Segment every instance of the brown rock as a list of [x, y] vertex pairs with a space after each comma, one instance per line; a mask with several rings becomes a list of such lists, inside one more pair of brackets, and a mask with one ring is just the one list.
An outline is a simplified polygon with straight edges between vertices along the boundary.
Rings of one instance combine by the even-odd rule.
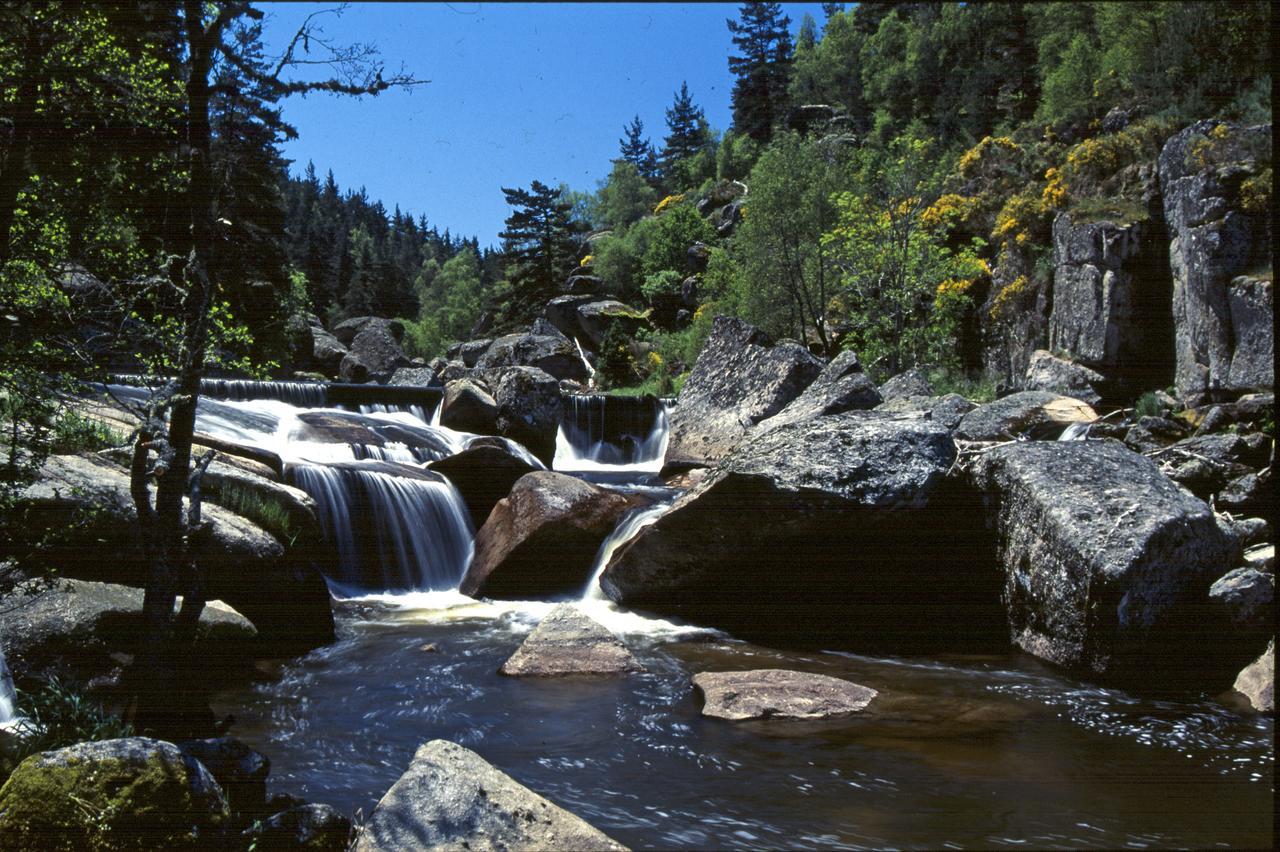
[[704, 696], [703, 716], [731, 720], [780, 718], [787, 719], [823, 719], [862, 711], [878, 694], [876, 690], [848, 681], [824, 675], [777, 669], [764, 669], [738, 672], [704, 672], [694, 676], [693, 684]]
[[609, 491], [564, 474], [540, 470], [521, 477], [506, 498], [500, 500], [477, 534], [474, 557], [459, 589], [465, 594], [505, 598], [521, 598], [574, 592], [587, 582], [598, 548], [625, 511], [639, 504], [639, 498]]
[[606, 628], [570, 604], [560, 604], [545, 616], [516, 651], [500, 668], [499, 673], [510, 676], [551, 676], [575, 674], [618, 674], [643, 670], [629, 650]]

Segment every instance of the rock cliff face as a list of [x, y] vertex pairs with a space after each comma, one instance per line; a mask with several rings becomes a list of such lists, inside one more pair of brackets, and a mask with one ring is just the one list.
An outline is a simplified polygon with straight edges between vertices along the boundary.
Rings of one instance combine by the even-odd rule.
[[1273, 294], [1270, 279], [1246, 274], [1271, 266], [1265, 211], [1250, 212], [1241, 188], [1260, 171], [1259, 152], [1270, 150], [1271, 125], [1241, 127], [1204, 120], [1170, 137], [1159, 156], [1159, 174], [1170, 237], [1169, 253], [1173, 282], [1172, 307], [1176, 331], [1176, 384], [1182, 397], [1192, 403], [1273, 386]]
[[1170, 372], [1173, 359], [1171, 297], [1167, 259], [1167, 238], [1160, 221], [1137, 222], [1125, 225], [1106, 221], [1074, 224], [1067, 213], [1058, 214], [1053, 225], [1053, 254], [1055, 268], [1049, 324], [1049, 348], [1101, 373], [1107, 379], [1134, 389], [1159, 385]]

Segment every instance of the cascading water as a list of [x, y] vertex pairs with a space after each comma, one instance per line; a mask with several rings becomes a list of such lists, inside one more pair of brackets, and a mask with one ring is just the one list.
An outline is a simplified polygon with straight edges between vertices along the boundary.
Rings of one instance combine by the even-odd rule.
[[596, 557], [591, 576], [582, 596], [582, 602], [601, 602], [607, 600], [600, 585], [600, 578], [616, 551], [634, 538], [646, 527], [651, 525], [668, 512], [674, 503], [674, 499], [632, 510], [623, 517], [613, 531], [602, 543]]
[[375, 467], [356, 463], [327, 465], [297, 464], [288, 467], [288, 480], [316, 498], [325, 535], [337, 551], [337, 573], [329, 579], [334, 590], [346, 595], [372, 590], [391, 592], [447, 589], [456, 586], [471, 560], [474, 533], [466, 510], [458, 491], [443, 477], [423, 470], [407, 477], [401, 465], [385, 464]]
[[[424, 465], [460, 452], [481, 437], [429, 425], [420, 406], [375, 403], [358, 405], [364, 414], [333, 408], [299, 407], [263, 393], [252, 399], [234, 401], [201, 397], [197, 408], [196, 433], [275, 453], [283, 463], [287, 479], [317, 500], [323, 532], [335, 551], [333, 561], [325, 566], [332, 589], [343, 596], [371, 593], [443, 590], [456, 587], [470, 560], [474, 534], [462, 496], [443, 476], [424, 470]], [[138, 403], [148, 394], [144, 388], [111, 385], [106, 389], [120, 401]], [[520, 457], [528, 457], [527, 451], [504, 439], [498, 439]]]
[[19, 720], [16, 714], [16, 693], [11, 675], [7, 666], [3, 652], [0, 650], [0, 728], [8, 727]]
[[619, 472], [655, 475], [661, 470], [666, 452], [669, 430], [666, 406], [655, 397], [626, 397], [602, 395], [581, 395], [567, 398], [557, 437], [553, 469], [560, 471], [585, 472]]

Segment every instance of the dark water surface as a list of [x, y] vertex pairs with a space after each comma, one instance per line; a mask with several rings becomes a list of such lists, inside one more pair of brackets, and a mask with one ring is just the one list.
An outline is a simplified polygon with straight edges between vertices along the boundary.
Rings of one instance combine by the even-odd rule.
[[[652, 630], [627, 635], [648, 671], [631, 677], [556, 680], [510, 679], [495, 673], [546, 607], [463, 606], [413, 609], [350, 601], [338, 605], [339, 641], [280, 667], [278, 679], [218, 695], [214, 709], [238, 716], [233, 733], [271, 756], [273, 789], [365, 814], [406, 768], [418, 744], [440, 737], [466, 745], [508, 774], [631, 847], [843, 848], [866, 847], [1271, 847], [1274, 750], [1271, 719], [1244, 716], [1218, 704], [1155, 701], [1071, 681], [1020, 655], [944, 659], [868, 657], [822, 651], [775, 651], [717, 636], [683, 637]], [[730, 723], [702, 718], [689, 678], [700, 670], [790, 667], [844, 677], [881, 692], [865, 713], [839, 721]], [[645, 630], [634, 618], [620, 630]]]

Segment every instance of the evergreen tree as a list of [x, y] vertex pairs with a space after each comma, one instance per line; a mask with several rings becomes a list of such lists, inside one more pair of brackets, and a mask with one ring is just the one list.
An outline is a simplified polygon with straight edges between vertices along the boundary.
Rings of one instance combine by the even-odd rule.
[[729, 69], [737, 76], [732, 93], [733, 117], [736, 130], [762, 142], [767, 142], [771, 136], [774, 125], [782, 119], [786, 107], [792, 60], [792, 45], [789, 31], [790, 19], [782, 13], [780, 4], [775, 2], [746, 2], [740, 9], [740, 21], [727, 20], [727, 23], [740, 54], [729, 57]]
[[570, 205], [562, 200], [560, 191], [534, 179], [529, 190], [501, 188], [506, 200], [514, 209], [505, 222], [506, 228], [500, 235], [509, 266], [510, 302], [501, 306], [505, 321], [511, 323], [528, 322], [557, 291], [577, 262], [581, 228], [570, 217]]
[[693, 103], [686, 82], [682, 82], [680, 90], [674, 95], [673, 106], [666, 111], [666, 122], [668, 129], [661, 156], [661, 169], [664, 182], [672, 189], [677, 188], [673, 183], [678, 163], [693, 157], [707, 148], [710, 141], [710, 130], [703, 110]]
[[643, 136], [643, 123], [637, 114], [624, 129], [625, 137], [619, 140], [621, 159], [633, 165], [642, 178], [651, 185], [657, 185], [659, 175], [656, 152], [650, 140]]

